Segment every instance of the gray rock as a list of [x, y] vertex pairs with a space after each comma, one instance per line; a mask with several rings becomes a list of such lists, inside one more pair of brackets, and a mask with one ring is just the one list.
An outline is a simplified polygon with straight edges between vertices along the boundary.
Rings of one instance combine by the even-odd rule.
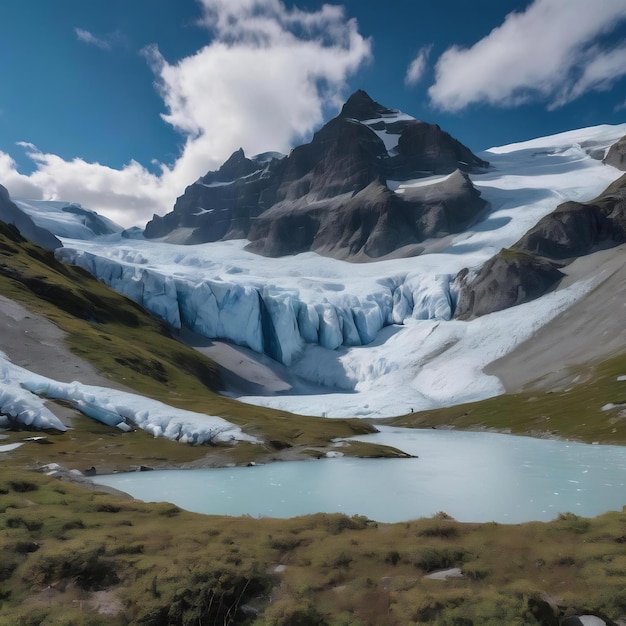
[[555, 263], [513, 248], [502, 250], [485, 264], [474, 279], [468, 280], [466, 270], [456, 278], [461, 287], [455, 311], [455, 318], [465, 320], [501, 310], [536, 299], [554, 288], [564, 276]]
[[626, 171], [626, 135], [610, 147], [603, 162], [623, 171]]
[[537, 225], [525, 234], [514, 247], [554, 259], [570, 259], [587, 254], [597, 249], [613, 247], [626, 242], [626, 173], [613, 183], [597, 198], [587, 203], [567, 202], [558, 206], [556, 210], [539, 221]]
[[249, 235], [251, 242], [247, 249], [266, 256], [279, 256], [311, 250], [332, 257], [350, 260], [359, 255], [359, 260], [375, 259], [386, 255], [400, 248], [432, 238], [460, 232], [481, 213], [486, 205], [465, 174], [458, 171], [441, 183], [406, 190], [403, 196], [394, 193], [378, 179], [357, 193], [314, 203], [282, 203], [272, 208], [257, 219]]

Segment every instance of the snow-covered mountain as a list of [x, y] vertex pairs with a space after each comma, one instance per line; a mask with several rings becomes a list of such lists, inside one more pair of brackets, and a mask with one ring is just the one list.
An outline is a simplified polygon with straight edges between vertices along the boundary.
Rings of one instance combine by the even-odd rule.
[[[595, 127], [490, 150], [480, 156], [491, 163], [490, 170], [471, 175], [473, 184], [489, 204], [489, 211], [462, 233], [424, 242], [421, 255], [366, 264], [349, 263], [310, 252], [284, 258], [265, 258], [247, 251], [248, 240], [232, 240], [192, 246], [110, 237], [88, 241], [65, 241], [58, 258], [81, 266], [177, 328], [186, 327], [205, 337], [230, 341], [290, 367], [287, 371], [256, 357], [282, 378], [284, 391], [278, 395], [252, 397], [247, 400], [303, 413], [337, 416], [360, 415], [389, 415], [483, 398], [504, 391], [497, 377], [484, 375], [483, 368], [516, 347], [607, 278], [601, 268], [578, 279], [560, 281], [561, 287], [537, 300], [466, 322], [454, 319], [459, 292], [499, 250], [512, 246], [565, 201], [587, 203], [604, 192], [622, 173], [601, 160], [626, 131], [626, 125]], [[557, 270], [567, 275], [568, 266]]]
[[14, 202], [23, 212], [29, 216], [36, 225], [59, 237], [89, 240], [98, 236], [121, 233], [123, 229], [116, 223], [92, 210], [83, 208], [80, 204], [72, 202], [38, 200], [14, 198]]
[[229, 239], [248, 238], [251, 242], [248, 249], [266, 256], [276, 257], [312, 250], [331, 257], [363, 261], [378, 259], [390, 254], [413, 255], [423, 240], [460, 232], [477, 218], [486, 205], [465, 173], [484, 169], [489, 165], [436, 125], [425, 123], [374, 102], [364, 91], [358, 91], [347, 100], [339, 115], [323, 126], [308, 143], [294, 148], [288, 156], [266, 154], [248, 159], [241, 149], [235, 152], [217, 172], [210, 172], [190, 186], [178, 200], [172, 212], [162, 217], [155, 216], [146, 226], [145, 235], [149, 238], [165, 237], [171, 243], [198, 243]]

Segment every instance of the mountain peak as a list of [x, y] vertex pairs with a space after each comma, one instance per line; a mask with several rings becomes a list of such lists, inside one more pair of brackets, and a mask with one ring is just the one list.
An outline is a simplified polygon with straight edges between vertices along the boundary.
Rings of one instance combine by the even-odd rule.
[[363, 90], [359, 89], [351, 95], [343, 106], [341, 111], [340, 116], [359, 120], [360, 121], [368, 119], [378, 118], [386, 114], [392, 114], [396, 111], [387, 108], [375, 101]]

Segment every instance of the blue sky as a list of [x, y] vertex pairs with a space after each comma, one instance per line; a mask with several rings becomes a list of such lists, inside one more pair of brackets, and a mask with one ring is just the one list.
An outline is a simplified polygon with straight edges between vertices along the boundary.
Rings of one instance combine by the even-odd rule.
[[240, 145], [250, 154], [267, 150], [287, 151], [332, 117], [349, 93], [360, 87], [381, 103], [439, 125], [475, 151], [578, 127], [626, 122], [626, 0], [441, 0], [437, 3], [420, 0], [350, 0], [326, 5], [308, 0], [36, 0], [3, 3], [0, 12], [0, 180], [15, 196], [75, 200], [126, 225], [145, 222], [154, 213], [165, 213], [188, 184], [226, 159]]

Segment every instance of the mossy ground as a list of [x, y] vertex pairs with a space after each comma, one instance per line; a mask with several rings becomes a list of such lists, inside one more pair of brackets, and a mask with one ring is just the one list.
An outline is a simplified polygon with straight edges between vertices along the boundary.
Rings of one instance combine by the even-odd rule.
[[[549, 596], [560, 612], [590, 611], [616, 619], [626, 613], [626, 513], [610, 513], [591, 520], [564, 513], [555, 522], [514, 525], [458, 523], [442, 515], [400, 524], [378, 524], [365, 518], [321, 514], [286, 520], [214, 517], [188, 513], [168, 504], [146, 504], [98, 492], [90, 492], [39, 473], [14, 470], [3, 464], [0, 485], [0, 625], [37, 624], [207, 624], [403, 626], [407, 624], [470, 625], [534, 624], [531, 610]], [[461, 567], [464, 577], [434, 581], [424, 577], [428, 572], [449, 567]]]

